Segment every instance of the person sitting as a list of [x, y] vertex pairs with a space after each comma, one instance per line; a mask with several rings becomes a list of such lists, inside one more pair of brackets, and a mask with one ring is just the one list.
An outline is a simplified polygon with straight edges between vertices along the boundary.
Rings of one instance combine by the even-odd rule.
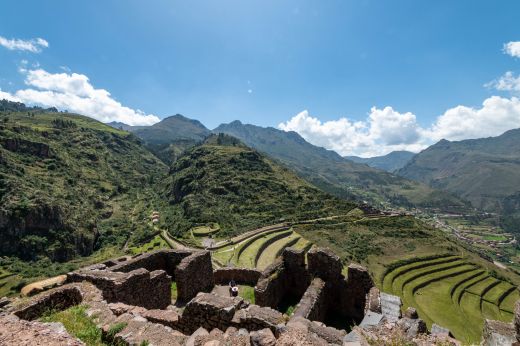
[[238, 288], [235, 281], [232, 279], [229, 284], [230, 288], [229, 287], [230, 296], [234, 297], [238, 296]]
[[231, 288], [231, 296], [233, 297], [237, 297], [238, 295], [238, 288], [239, 287], [235, 286]]

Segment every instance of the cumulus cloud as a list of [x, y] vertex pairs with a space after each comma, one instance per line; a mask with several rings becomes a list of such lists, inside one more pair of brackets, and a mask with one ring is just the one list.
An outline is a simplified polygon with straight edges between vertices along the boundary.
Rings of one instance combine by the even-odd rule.
[[494, 88], [501, 91], [508, 91], [516, 93], [520, 92], [520, 76], [515, 76], [514, 72], [508, 71], [502, 76], [498, 79], [491, 82], [485, 85], [485, 86]]
[[513, 57], [517, 57], [520, 58], [520, 41], [514, 41], [504, 44], [504, 52], [509, 55]]
[[15, 39], [8, 39], [4, 37], [0, 36], [0, 45], [10, 50], [28, 51], [34, 53], [40, 53], [43, 48], [49, 47], [49, 43], [45, 39], [37, 38], [29, 40]]
[[278, 126], [281, 130], [298, 132], [301, 136], [313, 144], [333, 150], [342, 155], [356, 155], [364, 157], [383, 155], [396, 150], [406, 150], [417, 152], [442, 139], [455, 140], [496, 136], [510, 129], [520, 127], [520, 101], [517, 97], [507, 98], [492, 96], [483, 102], [482, 107], [478, 108], [459, 106], [449, 109], [437, 118], [433, 124], [426, 128], [421, 127], [417, 122], [416, 117], [412, 112], [401, 113], [390, 107], [379, 109], [373, 106], [366, 120], [354, 122], [346, 118], [323, 122], [304, 111]]
[[308, 111], [303, 111], [284, 123], [279, 124], [279, 128], [286, 131], [295, 131], [311, 143], [333, 150], [342, 155], [350, 155], [371, 156], [382, 155], [395, 150], [402, 150], [419, 151], [426, 146], [421, 137], [421, 129], [416, 120], [416, 116], [411, 113], [399, 113], [391, 107], [380, 109], [373, 107], [367, 119], [363, 121], [352, 121], [347, 118], [341, 118], [337, 120], [322, 122], [317, 118], [309, 115]]
[[0, 98], [4, 98], [16, 101], [48, 107], [54, 107], [89, 116], [103, 122], [107, 122], [116, 121], [125, 123], [129, 125], [150, 125], [160, 120], [157, 116], [150, 114], [124, 106], [119, 102], [113, 99], [108, 91], [103, 89], [97, 89], [90, 83], [89, 79], [86, 75], [74, 73], [50, 73], [42, 69], [21, 71], [26, 74], [25, 82], [30, 88], [17, 90], [14, 94], [9, 94], [4, 92], [0, 93]]

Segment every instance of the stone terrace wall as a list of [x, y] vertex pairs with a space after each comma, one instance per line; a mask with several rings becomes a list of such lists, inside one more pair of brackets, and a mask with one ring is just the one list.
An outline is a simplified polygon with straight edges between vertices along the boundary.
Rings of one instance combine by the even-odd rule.
[[305, 292], [302, 298], [298, 304], [291, 318], [300, 317], [308, 319], [312, 321], [324, 321], [327, 311], [327, 304], [325, 292], [325, 282], [319, 278], [314, 278], [311, 283]]
[[232, 279], [238, 284], [254, 286], [256, 285], [261, 275], [261, 271], [255, 269], [243, 268], [237, 268], [228, 267], [224, 268], [220, 268], [213, 271], [213, 277], [215, 284], [227, 285]]
[[15, 315], [20, 318], [27, 320], [33, 320], [38, 318], [46, 312], [53, 310], [63, 310], [74, 305], [82, 303], [83, 297], [81, 290], [76, 286], [65, 286], [55, 290], [47, 292], [33, 300], [27, 305], [15, 311]]
[[174, 249], [176, 250], [159, 250], [139, 255], [129, 260], [110, 267], [109, 270], [119, 272], [129, 272], [143, 267], [149, 271], [159, 270], [163, 270], [175, 280], [175, 269], [180, 262], [185, 258], [193, 254], [193, 251]]
[[207, 292], [211, 291], [214, 285], [213, 274], [210, 252], [208, 251], [201, 251], [184, 258], [175, 269], [175, 275], [177, 286], [177, 299], [180, 301], [187, 301], [193, 298], [200, 292]]
[[165, 271], [159, 270], [150, 272], [143, 268], [126, 273], [118, 272], [113, 272], [105, 270], [82, 270], [68, 274], [68, 282], [80, 282], [84, 281], [91, 282], [103, 292], [103, 298], [109, 302], [122, 302], [126, 304], [139, 306], [151, 309], [161, 309], [167, 307], [171, 302], [171, 278], [167, 275]]

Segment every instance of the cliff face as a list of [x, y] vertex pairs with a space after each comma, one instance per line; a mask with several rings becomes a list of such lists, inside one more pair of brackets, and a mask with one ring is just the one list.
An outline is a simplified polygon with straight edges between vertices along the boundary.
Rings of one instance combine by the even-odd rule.
[[[166, 172], [166, 166], [144, 148], [136, 137], [124, 131], [114, 129], [89, 118], [76, 115], [32, 110], [28, 112], [0, 112], [0, 256], [15, 256], [29, 261], [44, 256], [56, 261], [66, 261], [78, 255], [84, 256], [91, 254], [98, 245], [98, 237], [105, 235], [113, 242], [119, 231], [128, 233], [129, 224], [115, 219], [117, 211], [132, 205], [136, 195], [148, 188], [155, 177]], [[105, 234], [102, 225], [106, 223], [110, 223]]]

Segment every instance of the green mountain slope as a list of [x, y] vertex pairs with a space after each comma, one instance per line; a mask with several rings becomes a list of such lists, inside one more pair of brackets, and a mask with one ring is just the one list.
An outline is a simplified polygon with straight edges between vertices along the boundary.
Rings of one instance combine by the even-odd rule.
[[380, 169], [392, 173], [401, 168], [405, 166], [412, 158], [416, 154], [411, 152], [405, 151], [394, 151], [386, 155], [367, 158], [363, 158], [355, 156], [345, 156], [346, 159], [359, 163], [367, 164], [368, 166]]
[[222, 124], [213, 131], [217, 133], [225, 133], [239, 138], [248, 145], [277, 159], [290, 168], [295, 170], [300, 176], [326, 191], [340, 197], [351, 199], [366, 200], [377, 206], [397, 205], [406, 206], [416, 205], [434, 207], [462, 206], [465, 204], [460, 199], [440, 191], [434, 190], [424, 184], [419, 183], [376, 169], [343, 158], [336, 153], [313, 145], [307, 142], [295, 132], [286, 132], [272, 128], [264, 128], [252, 125], [245, 125], [238, 121], [227, 124]]
[[[497, 137], [451, 142], [443, 140], [416, 155], [409, 163], [397, 172], [402, 176], [426, 183], [433, 187], [442, 188], [457, 194], [470, 201], [475, 207], [490, 211], [500, 211], [504, 208], [511, 209], [515, 199], [514, 195], [520, 193], [520, 130], [511, 130]], [[504, 205], [505, 199], [512, 201]]]
[[207, 137], [211, 132], [205, 127], [199, 121], [187, 118], [178, 114], [165, 118], [156, 124], [149, 126], [131, 126], [121, 123], [111, 123], [108, 125], [131, 132], [143, 140], [146, 147], [162, 160], [167, 163], [171, 163], [186, 149], [193, 146]]
[[0, 112], [0, 254], [30, 260], [46, 257], [58, 261], [67, 261], [79, 255], [85, 256], [104, 245], [124, 242], [131, 232], [142, 228], [143, 218], [147, 217], [137, 206], [139, 198], [167, 171], [167, 167], [141, 145], [140, 140], [130, 133], [113, 128], [84, 116], [46, 111], [22, 107], [15, 112], [8, 110]]
[[[320, 216], [345, 214], [354, 207], [354, 204], [331, 196], [319, 190], [283, 167], [256, 151], [247, 147], [235, 138], [221, 134], [209, 137], [203, 144], [191, 148], [173, 164], [167, 184], [166, 195], [174, 211], [170, 222], [176, 226], [173, 232], [179, 234], [196, 223], [218, 222], [225, 233], [229, 234], [238, 233], [248, 229], [278, 222], [282, 219], [309, 219]], [[186, 220], [188, 224], [183, 226], [175, 220]]]

